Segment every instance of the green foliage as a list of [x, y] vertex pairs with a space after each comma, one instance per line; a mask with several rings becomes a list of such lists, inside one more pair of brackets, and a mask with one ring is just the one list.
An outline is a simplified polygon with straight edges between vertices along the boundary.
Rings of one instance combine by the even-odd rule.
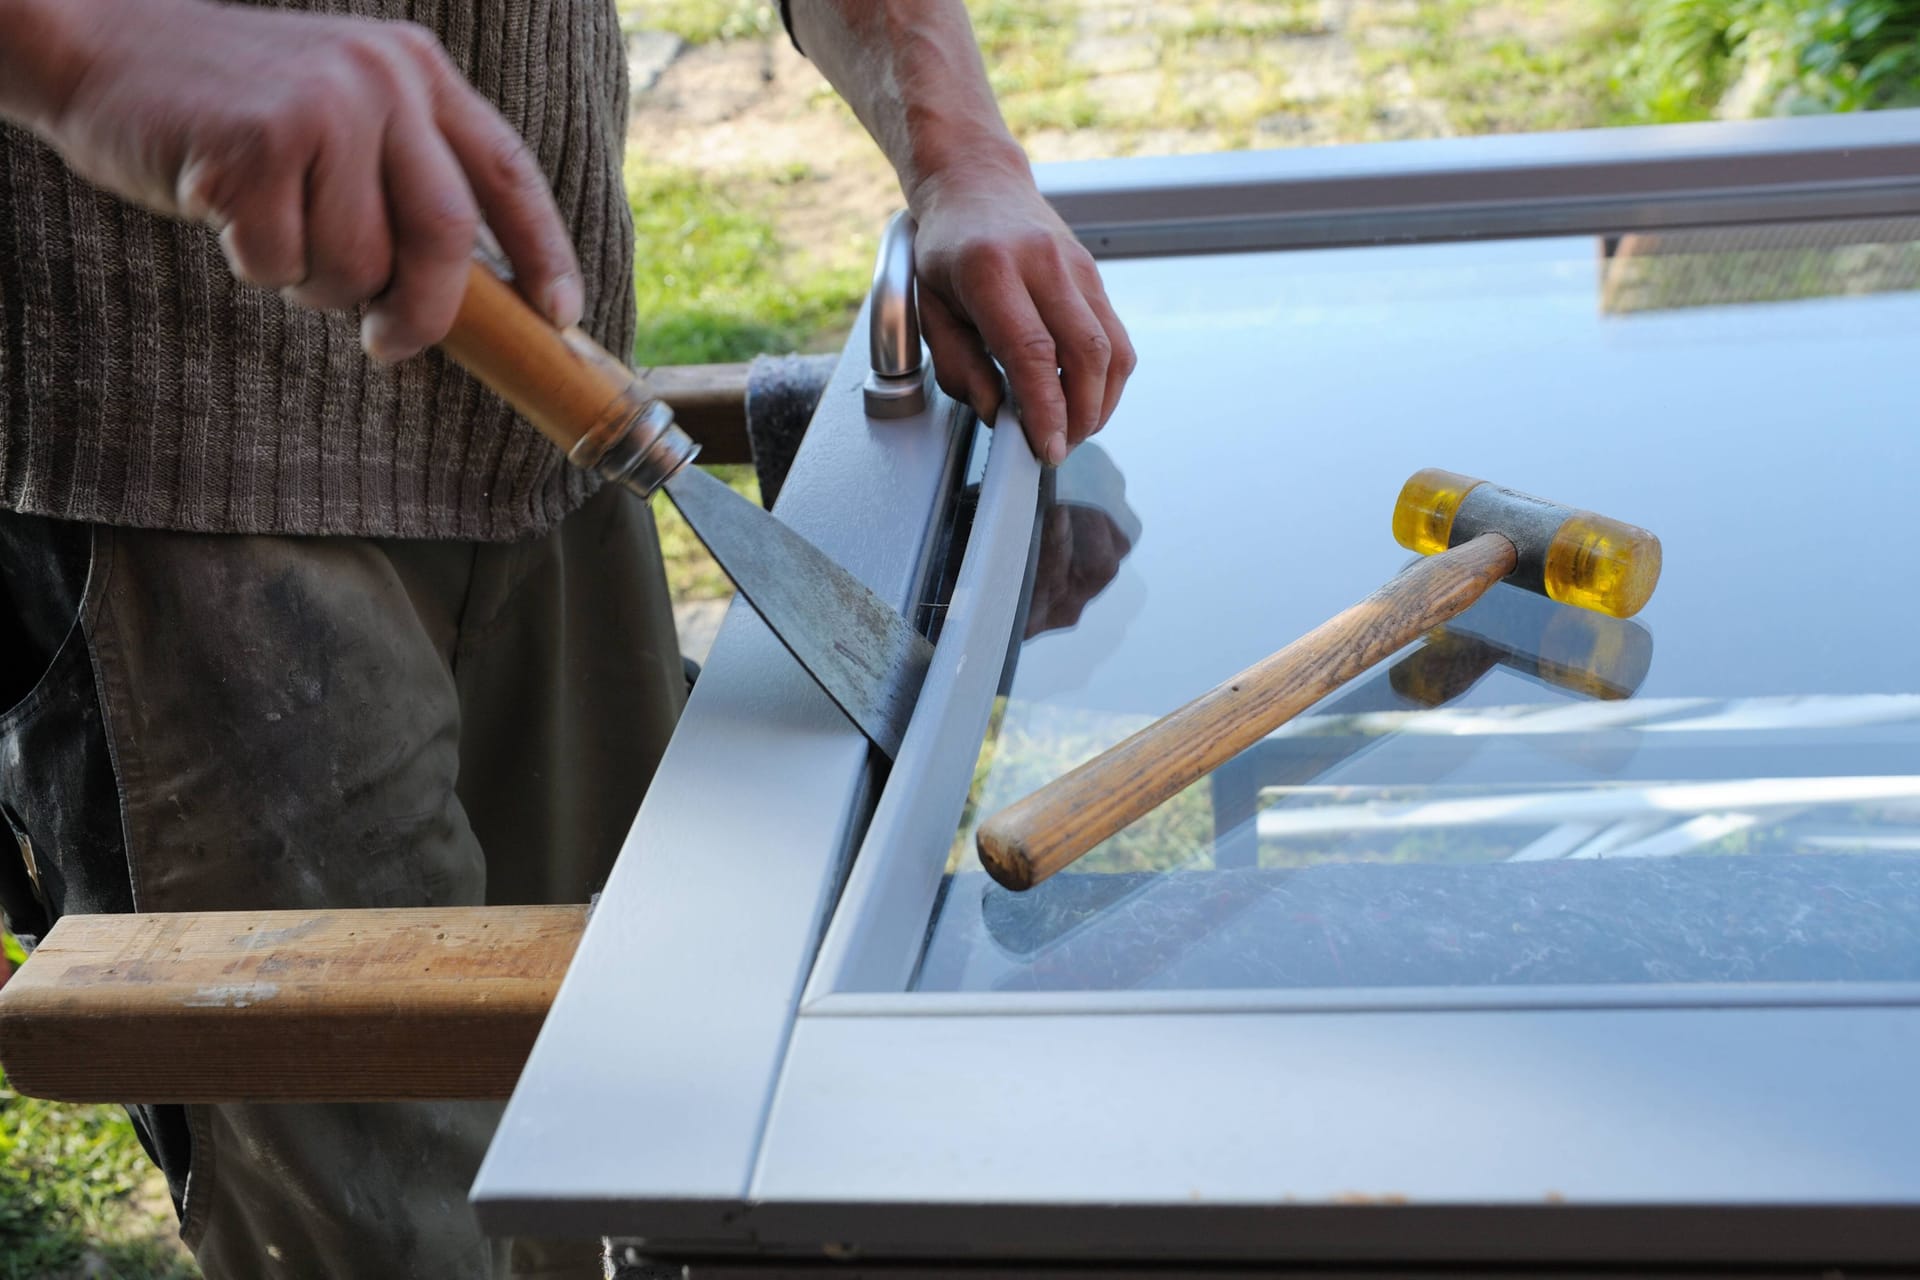
[[[783, 187], [815, 179], [810, 171], [791, 167], [766, 176], [750, 197], [696, 174], [629, 162], [628, 185], [635, 225], [638, 323], [634, 357], [640, 366], [745, 361], [760, 353], [829, 346], [850, 321], [867, 284], [861, 271], [812, 266], [803, 250], [791, 249], [778, 234], [771, 210]], [[669, 503], [655, 506], [670, 586], [676, 601], [719, 598], [730, 594], [731, 585]], [[758, 495], [751, 467], [718, 467], [715, 472], [747, 497]]]
[[[173, 1219], [165, 1204], [141, 1204], [139, 1196], [153, 1197], [158, 1175], [145, 1156], [126, 1113], [117, 1107], [57, 1104], [24, 1097], [9, 1088], [0, 1073], [0, 1280], [62, 1280], [69, 1276], [99, 1276], [119, 1280], [193, 1280], [199, 1273], [172, 1242]], [[0, 949], [16, 968], [27, 960], [24, 949], [12, 934], [0, 932]]]
[[1750, 29], [1747, 10], [1759, 7], [1741, 0], [1654, 0], [1646, 6], [1639, 42], [1623, 62], [1620, 76], [1641, 118], [1664, 122], [1704, 118], [1710, 114], [1740, 71]]
[[[1781, 0], [1649, 0], [1643, 8], [1640, 39], [1619, 70], [1622, 86], [1640, 118], [1655, 121], [1701, 119], [1717, 113], [1836, 112], [1920, 104], [1920, 0], [1828, 0], [1810, 5]], [[1736, 84], [1746, 88], [1739, 101], [1729, 102]]]
[[778, 198], [777, 183], [761, 182], [754, 197], [738, 194], [716, 182], [688, 172], [629, 163], [627, 179], [636, 235], [636, 285], [639, 322], [635, 356], [641, 365], [728, 362], [816, 343], [848, 324], [867, 283], [861, 271], [813, 267], [803, 251], [790, 251], [780, 238], [766, 202]]
[[19, 1096], [0, 1079], [0, 1280], [40, 1280], [69, 1275], [94, 1275], [131, 1280], [188, 1280], [199, 1272], [157, 1236], [165, 1227], [133, 1202], [152, 1172], [125, 1113], [114, 1107], [69, 1107]]
[[1844, 111], [1920, 104], [1920, 0], [1837, 0], [1805, 10], [1797, 20], [1799, 86], [1809, 105], [1824, 110]]

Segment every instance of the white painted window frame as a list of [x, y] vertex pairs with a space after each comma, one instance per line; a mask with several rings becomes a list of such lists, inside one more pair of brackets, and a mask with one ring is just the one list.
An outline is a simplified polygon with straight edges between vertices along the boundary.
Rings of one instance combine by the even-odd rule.
[[[1462, 991], [917, 994], [907, 990], [1006, 652], [1032, 533], [1040, 470], [1006, 421], [995, 434], [970, 543], [919, 710], [890, 774], [744, 605], [734, 606], [475, 1184], [474, 1205], [493, 1232], [634, 1235], [681, 1256], [1353, 1262], [1890, 1264], [1920, 1260], [1920, 993], [1908, 986]], [[1920, 214], [1920, 111], [1862, 116], [1063, 165], [1042, 171], [1047, 194], [1100, 257]], [[922, 591], [968, 424], [940, 396], [919, 419], [868, 421], [859, 405], [860, 359], [842, 360], [777, 511], [903, 609]], [[863, 354], [864, 316], [846, 350]]]

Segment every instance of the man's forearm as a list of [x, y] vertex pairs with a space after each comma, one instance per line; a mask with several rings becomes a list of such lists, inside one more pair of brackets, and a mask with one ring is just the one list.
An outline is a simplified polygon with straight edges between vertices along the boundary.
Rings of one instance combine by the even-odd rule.
[[892, 163], [908, 201], [917, 208], [923, 185], [949, 176], [994, 177], [1028, 176], [1026, 157], [1011, 135], [997, 109], [962, 0], [794, 0], [790, 10], [797, 39], [809, 58], [849, 104]]
[[1002, 400], [1001, 366], [1019, 403], [1021, 424], [1037, 456], [1055, 464], [1109, 418], [1136, 360], [1130, 339], [1106, 296], [1095, 261], [1037, 191], [1027, 159], [999, 114], [962, 0], [790, 0], [789, 12], [800, 47], [848, 102], [892, 163], [917, 223], [915, 247], [923, 331], [941, 387], [991, 421]]

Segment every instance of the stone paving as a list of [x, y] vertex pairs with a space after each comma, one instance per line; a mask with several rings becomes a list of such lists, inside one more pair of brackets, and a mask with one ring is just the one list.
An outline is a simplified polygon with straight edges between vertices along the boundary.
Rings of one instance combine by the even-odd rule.
[[[1447, 134], [1446, 110], [1420, 97], [1406, 68], [1392, 65], [1393, 48], [1413, 38], [1409, 19], [1422, 0], [1321, 0], [1308, 4], [1167, 5], [1130, 0], [1058, 0], [1022, 7], [1053, 14], [1068, 31], [1058, 93], [1070, 94], [1078, 119], [1072, 127], [1046, 123], [1024, 92], [1002, 90], [1010, 121], [1035, 162]], [[865, 253], [887, 211], [900, 202], [890, 172], [854, 119], [812, 68], [778, 35], [690, 47], [663, 33], [640, 30], [629, 34], [634, 95], [631, 139], [635, 153], [648, 161], [744, 182], [779, 181], [783, 226], [793, 242], [835, 255]]]

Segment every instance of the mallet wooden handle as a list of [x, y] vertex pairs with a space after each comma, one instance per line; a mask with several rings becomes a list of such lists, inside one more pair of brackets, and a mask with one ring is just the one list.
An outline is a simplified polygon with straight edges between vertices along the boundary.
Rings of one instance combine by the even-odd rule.
[[486, 265], [476, 259], [471, 266], [467, 291], [451, 332], [439, 345], [444, 352], [498, 394], [566, 453], [598, 424], [627, 415], [656, 396], [647, 383], [578, 328], [557, 329]]
[[1412, 565], [1367, 598], [1301, 638], [992, 817], [979, 827], [977, 843], [982, 862], [997, 882], [1011, 889], [1025, 889], [1044, 880], [1330, 693], [1429, 630], [1461, 613], [1515, 568], [1515, 546], [1502, 535], [1491, 533]]

